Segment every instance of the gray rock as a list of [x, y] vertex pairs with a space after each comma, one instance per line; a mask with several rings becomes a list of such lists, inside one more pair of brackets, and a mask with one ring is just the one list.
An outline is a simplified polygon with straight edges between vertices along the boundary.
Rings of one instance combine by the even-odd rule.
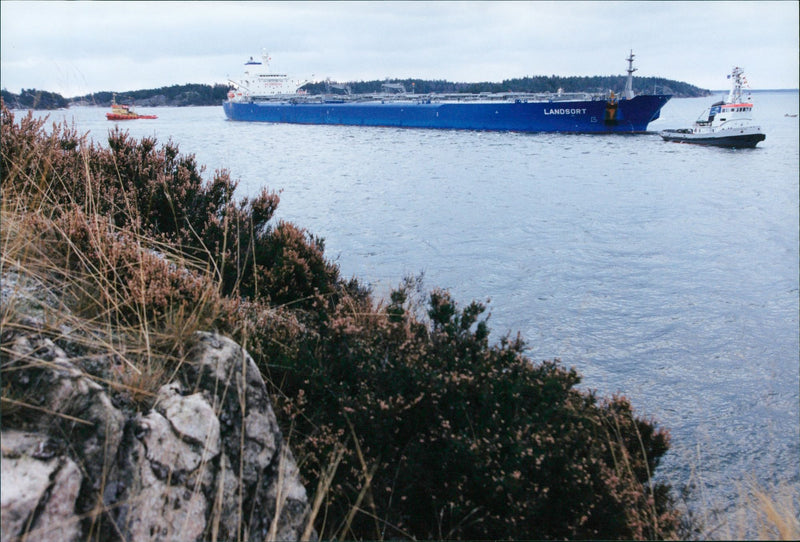
[[9, 430], [2, 430], [2, 461], [0, 465], [0, 519], [2, 526], [0, 538], [3, 542], [15, 540], [20, 532], [29, 532], [39, 541], [65, 541], [79, 540], [78, 522], [74, 510], [83, 475], [73, 460], [67, 457], [52, 455], [48, 450], [49, 446], [48, 439], [40, 434]]
[[220, 437], [220, 426], [214, 410], [202, 394], [198, 393], [187, 396], [181, 396], [181, 386], [174, 384], [162, 386], [156, 403], [156, 407], [170, 423], [173, 431], [185, 441], [203, 447], [211, 456], [215, 456], [219, 453]]
[[300, 481], [297, 465], [281, 434], [264, 383], [253, 360], [240, 346], [225, 337], [199, 332], [174, 381], [160, 387], [151, 408], [142, 413], [112, 404], [110, 391], [79, 368], [78, 360], [71, 360], [64, 350], [40, 333], [9, 327], [2, 335], [4, 383], [21, 394], [15, 414], [4, 417], [2, 431], [2, 542], [34, 537], [39, 542], [93, 539], [112, 540], [298, 540], [304, 530], [309, 508], [305, 489]]

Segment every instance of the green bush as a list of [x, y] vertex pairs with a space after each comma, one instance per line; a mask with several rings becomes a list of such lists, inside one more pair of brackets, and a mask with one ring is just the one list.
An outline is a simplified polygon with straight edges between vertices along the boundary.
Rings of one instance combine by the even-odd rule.
[[[276, 410], [310, 489], [324, 489], [324, 507], [315, 520], [321, 538], [674, 538], [680, 518], [673, 505], [668, 487], [653, 481], [651, 476], [669, 446], [668, 434], [651, 422], [637, 418], [624, 397], [604, 399], [576, 388], [580, 376], [556, 362], [535, 363], [524, 355], [524, 341], [507, 336], [491, 344], [484, 306], [474, 301], [461, 309], [445, 290], [424, 294], [419, 283], [408, 280], [390, 294], [388, 302], [377, 302], [358, 280], [342, 280], [337, 267], [325, 259], [323, 242], [291, 223], [272, 223], [279, 196], [265, 190], [252, 200], [234, 201], [235, 184], [224, 170], [207, 182], [192, 156], [183, 156], [171, 141], [159, 148], [153, 139], [132, 140], [125, 132], [112, 131], [107, 149], [86, 141], [65, 125], [48, 132], [30, 116], [17, 120], [3, 107], [1, 181], [4, 200], [21, 200], [32, 211], [67, 217], [98, 215], [138, 244], [149, 244], [157, 254], [167, 245], [205, 271], [223, 298], [207, 295], [181, 283], [181, 274], [154, 263], [152, 277], [165, 286], [149, 289], [151, 310], [128, 310], [127, 318], [168, 318], [170, 306], [199, 299], [217, 305], [203, 321], [236, 338], [250, 350], [272, 389]], [[156, 292], [168, 291], [162, 309]], [[345, 446], [340, 463], [332, 458]], [[113, 273], [124, 284], [126, 273]], [[120, 303], [121, 310], [140, 305]]]
[[[524, 342], [506, 337], [496, 345], [489, 345], [486, 321], [478, 319], [485, 308], [475, 302], [460, 310], [446, 292], [435, 291], [430, 295], [427, 325], [400, 303], [407, 297], [403, 287], [392, 294], [393, 303], [368, 323], [355, 311], [335, 317], [317, 355], [300, 356], [289, 370], [272, 373], [289, 399], [302, 398], [302, 407], [293, 418], [295, 432], [323, 439], [351, 434], [359, 442], [366, 464], [353, 452], [345, 456], [336, 479], [340, 490], [329, 497], [333, 517], [343, 517], [354, 503], [353, 494], [363, 488], [369, 472], [375, 469], [367, 493], [367, 513], [356, 517], [347, 536], [367, 539], [408, 534], [420, 538], [500, 539], [505, 538], [644, 538], [673, 536], [678, 518], [671, 505], [667, 487], [657, 484], [650, 490], [650, 475], [669, 446], [666, 433], [633, 416], [630, 405], [623, 397], [601, 402], [592, 394], [575, 389], [579, 376], [555, 362], [534, 364], [522, 354]], [[321, 462], [305, 469], [321, 474], [326, 464]], [[302, 438], [293, 445], [302, 454], [306, 441]], [[325, 443], [332, 450], [333, 439]]]

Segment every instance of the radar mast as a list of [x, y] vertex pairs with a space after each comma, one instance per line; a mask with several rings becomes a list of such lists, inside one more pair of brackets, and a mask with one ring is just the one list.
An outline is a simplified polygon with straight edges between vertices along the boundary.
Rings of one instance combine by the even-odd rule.
[[633, 61], [635, 56], [631, 50], [628, 58], [626, 59], [628, 63], [626, 84], [624, 94], [625, 99], [632, 99], [634, 95], [632, 84], [633, 72], [638, 69], [633, 67]]

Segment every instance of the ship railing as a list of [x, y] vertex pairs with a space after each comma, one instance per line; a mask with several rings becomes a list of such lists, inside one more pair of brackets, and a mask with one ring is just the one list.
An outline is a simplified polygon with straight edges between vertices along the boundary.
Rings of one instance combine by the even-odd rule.
[[354, 102], [369, 102], [380, 101], [385, 103], [404, 102], [412, 103], [473, 102], [558, 102], [580, 100], [590, 101], [595, 100], [606, 100], [605, 96], [601, 94], [583, 93], [533, 93], [508, 92], [504, 93], [428, 93], [424, 94], [408, 93], [372, 93], [343, 95], [339, 94], [287, 94], [249, 95], [245, 101], [307, 103], [321, 103], [333, 101], [349, 103]]
[[736, 118], [723, 121], [719, 127], [725, 129], [733, 129], [752, 127], [752, 119], [748, 118]]

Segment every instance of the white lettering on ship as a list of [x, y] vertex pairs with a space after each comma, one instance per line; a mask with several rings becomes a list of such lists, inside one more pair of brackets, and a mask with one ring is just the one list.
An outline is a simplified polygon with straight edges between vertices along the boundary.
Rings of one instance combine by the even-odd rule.
[[556, 109], [550, 108], [549, 110], [545, 109], [544, 111], [544, 115], [571, 115], [586, 114], [586, 108], [560, 108]]

